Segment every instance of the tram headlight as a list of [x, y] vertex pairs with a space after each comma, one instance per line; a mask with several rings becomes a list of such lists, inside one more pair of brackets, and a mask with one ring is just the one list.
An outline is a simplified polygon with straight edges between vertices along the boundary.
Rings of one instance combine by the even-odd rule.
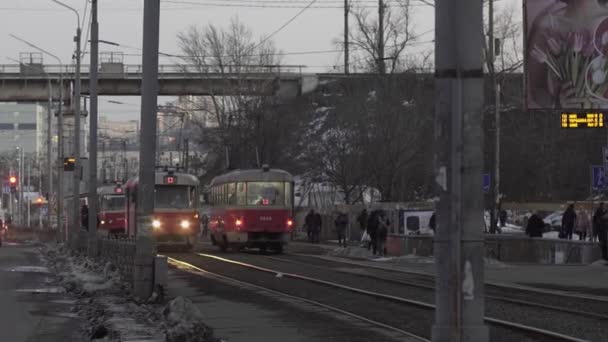
[[160, 229], [161, 225], [161, 222], [159, 220], [155, 219], [152, 222], [152, 227], [155, 229]]
[[102, 219], [100, 223], [102, 224], [100, 225], [102, 225], [106, 224], [105, 223], [104, 219], [103, 221]]
[[180, 224], [181, 228], [184, 229], [188, 229], [190, 226], [190, 222], [187, 220], [182, 220]]

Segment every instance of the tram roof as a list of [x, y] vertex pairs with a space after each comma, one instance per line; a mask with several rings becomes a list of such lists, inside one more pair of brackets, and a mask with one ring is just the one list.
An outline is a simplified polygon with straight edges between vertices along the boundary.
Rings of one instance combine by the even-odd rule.
[[266, 171], [262, 169], [246, 169], [244, 170], [237, 170], [215, 177], [210, 184], [212, 186], [219, 184], [234, 182], [289, 182], [293, 182], [293, 176], [289, 172], [279, 169], [270, 169]]
[[[191, 174], [186, 173], [174, 172], [171, 173], [166, 171], [156, 171], [155, 178], [155, 185], [164, 185], [164, 177], [169, 175], [177, 177], [177, 183], [172, 185], [191, 185], [195, 186], [201, 184], [197, 177]], [[125, 185], [125, 187], [130, 187], [140, 182], [138, 177], [133, 178], [129, 179]]]

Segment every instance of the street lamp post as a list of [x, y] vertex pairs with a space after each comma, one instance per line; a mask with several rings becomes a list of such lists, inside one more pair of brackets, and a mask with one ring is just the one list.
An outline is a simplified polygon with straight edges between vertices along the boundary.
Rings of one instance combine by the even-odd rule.
[[76, 44], [76, 54], [75, 52], [76, 64], [74, 93], [74, 99], [72, 103], [74, 111], [74, 160], [75, 158], [73, 175], [72, 218], [74, 228], [70, 229], [70, 239], [74, 239], [76, 231], [80, 224], [80, 204], [79, 206], [81, 165], [80, 156], [80, 117], [81, 113], [80, 108], [81, 84], [80, 70], [81, 52], [81, 37], [80, 16], [77, 10], [57, 0], [51, 0], [54, 2], [70, 10], [76, 14], [77, 20], [77, 28], [75, 40]]
[[89, 187], [88, 191], [89, 213], [88, 223], [89, 229], [89, 235], [88, 254], [92, 257], [96, 256], [97, 252], [97, 245], [96, 241], [97, 229], [98, 205], [97, 188], [97, 139], [98, 133], [97, 129], [98, 111], [98, 93], [97, 89], [98, 77], [98, 51], [99, 39], [97, 9], [97, 0], [92, 0], [91, 17], [91, 42], [90, 65], [90, 121], [89, 144]]
[[[63, 161], [64, 146], [63, 127], [63, 103], [64, 105], [63, 90], [64, 86], [63, 81], [63, 77], [64, 65], [60, 58], [53, 54], [27, 41], [12, 34], [10, 36], [43, 53], [56, 60], [59, 64], [60, 69], [59, 78], [59, 97], [60, 101], [58, 111], [58, 119], [57, 123], [58, 137], [58, 154], [57, 158], [58, 162], [57, 202], [57, 224], [61, 242], [67, 233], [63, 231], [63, 200], [64, 196], [63, 191], [64, 191], [63, 180], [64, 176]], [[52, 205], [51, 207], [50, 195], [48, 204], [49, 210], [49, 218]]]

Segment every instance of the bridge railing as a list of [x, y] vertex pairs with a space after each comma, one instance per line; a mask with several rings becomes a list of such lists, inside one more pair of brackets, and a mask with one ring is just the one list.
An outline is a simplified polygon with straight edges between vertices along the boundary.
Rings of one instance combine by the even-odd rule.
[[[182, 77], [186, 78], [201, 77], [218, 78], [227, 77], [234, 78], [239, 76], [243, 77], [277, 75], [293, 75], [300, 76], [306, 67], [302, 65], [228, 65], [220, 67], [216, 65], [205, 66], [201, 65], [171, 64], [159, 65], [159, 78], [168, 77]], [[76, 69], [76, 65], [49, 65], [31, 66], [15, 64], [0, 64], [0, 78], [35, 78], [37, 79], [43, 76], [58, 78], [61, 73], [67, 78], [72, 77]], [[113, 77], [128, 78], [140, 78], [143, 71], [142, 65], [119, 64], [112, 64], [111, 68], [104, 68], [104, 63], [99, 66], [99, 76], [102, 77], [107, 74]], [[81, 65], [81, 74], [83, 78], [88, 78], [89, 70], [89, 65]]]

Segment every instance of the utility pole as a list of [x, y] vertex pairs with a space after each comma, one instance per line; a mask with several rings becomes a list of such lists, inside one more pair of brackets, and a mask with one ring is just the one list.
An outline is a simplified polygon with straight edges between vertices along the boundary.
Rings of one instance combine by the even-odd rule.
[[140, 147], [139, 180], [137, 199], [137, 206], [136, 249], [133, 276], [134, 284], [134, 292], [137, 297], [144, 299], [149, 298], [153, 290], [153, 266], [156, 253], [156, 245], [151, 234], [152, 218], [154, 207], [154, 197], [149, 195], [154, 192], [155, 182], [155, 154], [157, 127], [158, 65], [160, 6], [160, 0], [149, 0], [144, 3], [142, 72], [142, 93]]
[[[31, 199], [27, 199], [27, 227], [31, 229], [31, 208], [30, 203], [31, 205]], [[31, 178], [31, 161], [27, 166], [27, 185], [28, 193], [30, 192]]]
[[[60, 80], [59, 95], [60, 99], [58, 109], [57, 132], [58, 130], [58, 151], [57, 162], [58, 170], [57, 193], [57, 225], [59, 233], [59, 241], [66, 241], [67, 235], [64, 224], [64, 210], [63, 206], [64, 194], [64, 147], [63, 116], [63, 108], [64, 104], [63, 91], [64, 87], [63, 76], [63, 70], [60, 71]], [[63, 65], [59, 66], [63, 69]]]
[[378, 67], [378, 73], [382, 75], [385, 74], [386, 67], [385, 69], [384, 46], [384, 4], [383, 0], [379, 0], [378, 11], [378, 43], [377, 41], [378, 47], [378, 59], [377, 63]]
[[[41, 207], [42, 209], [42, 204], [39, 204], [38, 207], [38, 213], [39, 223], [38, 221], [39, 230], [42, 230], [42, 212]], [[42, 190], [42, 167], [41, 169], [42, 164], [41, 163], [37, 164], [39, 165], [40, 172], [39, 173], [39, 188], [41, 192]], [[38, 198], [42, 198], [42, 196], [40, 193]], [[47, 210], [48, 208], [48, 200], [47, 202]]]
[[495, 130], [496, 128], [495, 135], [495, 182], [494, 186], [495, 200], [494, 204], [495, 208], [495, 232], [498, 227], [498, 218], [500, 214], [501, 201], [500, 190], [500, 85], [496, 83], [494, 84], [495, 94]]
[[[53, 191], [53, 176], [52, 147], [52, 110], [53, 105], [52, 90], [52, 82], [49, 76], [48, 82], [49, 90], [49, 97], [47, 115], [47, 159], [46, 157], [47, 165], [47, 169], [49, 172], [48, 179], [47, 196], [47, 216], [48, 224], [50, 227], [52, 212], [52, 203], [51, 199]], [[40, 176], [42, 179], [42, 170]]]
[[483, 19], [482, 1], [476, 0], [436, 0], [435, 5], [435, 61], [436, 65], [435, 78], [436, 93], [435, 140], [436, 151], [435, 156], [436, 187], [440, 199], [437, 209], [438, 224], [434, 244], [436, 263], [435, 320], [432, 330], [432, 342], [464, 342], [469, 341], [488, 342], [489, 332], [484, 324], [483, 199], [482, 189], [483, 145], [482, 117], [483, 103], [483, 78], [482, 41], [470, 37], [482, 37]]
[[23, 147], [18, 147], [18, 221], [20, 225], [23, 225], [23, 188], [23, 177], [24, 173], [23, 156]]
[[98, 208], [97, 185], [97, 145], [98, 129], [97, 125], [98, 117], [98, 93], [97, 89], [98, 83], [98, 48], [99, 42], [98, 19], [98, 9], [97, 0], [91, 0], [91, 29], [90, 74], [90, 106], [89, 159], [89, 188], [88, 190], [89, 214], [88, 220], [89, 234], [88, 256], [93, 257], [97, 256], [97, 228]]
[[[488, 7], [488, 21], [489, 25], [488, 32], [488, 49], [487, 53], [488, 65], [488, 71], [490, 74], [492, 86], [492, 90], [491, 94], [496, 94], [496, 78], [494, 64], [495, 59], [494, 38], [494, 0], [489, 0]], [[497, 231], [497, 200], [498, 196], [497, 189], [497, 185], [499, 176], [496, 172], [498, 171], [497, 162], [497, 156], [494, 156], [494, 166], [493, 185], [491, 193], [492, 197], [490, 208], [490, 233], [495, 234]], [[498, 122], [495, 122], [495, 128], [498, 129]]]
[[349, 74], [349, 24], [348, 20], [349, 14], [349, 5], [348, 0], [344, 0], [344, 70], [345, 74]]

